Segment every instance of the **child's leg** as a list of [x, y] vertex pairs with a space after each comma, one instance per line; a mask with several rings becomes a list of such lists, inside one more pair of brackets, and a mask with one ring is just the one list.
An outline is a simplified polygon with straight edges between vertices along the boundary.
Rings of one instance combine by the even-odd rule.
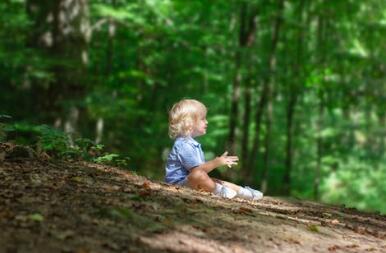
[[262, 198], [263, 198], [263, 193], [259, 191], [253, 189], [247, 186], [246, 187], [242, 187], [235, 184], [217, 179], [213, 179], [214, 181], [219, 183], [227, 187], [232, 189], [232, 190], [236, 191], [238, 197], [244, 198], [245, 199], [249, 199], [258, 200]]
[[198, 190], [202, 190], [210, 192], [214, 191], [216, 187], [216, 183], [210, 178], [206, 172], [201, 170], [194, 169], [189, 173], [188, 178], [188, 186], [194, 189]]
[[206, 172], [201, 170], [193, 169], [187, 178], [187, 182], [188, 186], [194, 189], [199, 190], [204, 190], [209, 192], [213, 192], [215, 194], [225, 198], [232, 198], [236, 196], [237, 195], [237, 191], [233, 190], [233, 189], [221, 184], [216, 182], [211, 178], [210, 178]]
[[214, 181], [226, 186], [226, 187], [230, 188], [235, 191], [238, 192], [239, 192], [242, 187], [237, 185], [236, 184], [221, 180], [214, 178], [213, 179]]

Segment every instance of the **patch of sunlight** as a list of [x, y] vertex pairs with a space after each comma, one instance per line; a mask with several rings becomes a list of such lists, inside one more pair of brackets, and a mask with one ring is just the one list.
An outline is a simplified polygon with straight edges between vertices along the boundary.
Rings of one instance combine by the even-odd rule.
[[169, 0], [161, 0], [163, 1], [157, 0], [145, 0], [146, 4], [153, 10], [156, 15], [166, 22], [167, 25], [172, 26], [174, 25], [173, 21], [168, 17], [172, 14], [173, 10], [172, 2]]
[[215, 114], [217, 115], [210, 116], [208, 117], [208, 121], [209, 123], [217, 126], [217, 127], [226, 126], [228, 123], [228, 117], [227, 115]]
[[322, 201], [327, 202], [335, 201], [340, 198], [339, 197], [341, 194], [342, 181], [338, 178], [337, 173], [334, 172], [330, 174], [328, 178], [324, 179], [321, 188], [323, 193], [322, 194]]
[[365, 134], [358, 130], [356, 130], [355, 132], [354, 130], [354, 135], [356, 142], [360, 145], [362, 145], [366, 143], [367, 139], [365, 135]]
[[358, 193], [362, 196], [367, 196], [371, 191], [371, 180], [367, 178], [364, 178], [363, 181], [361, 181], [358, 185]]
[[352, 119], [353, 123], [358, 124], [359, 124], [362, 119], [363, 118], [361, 113], [358, 111], [352, 111], [350, 115], [351, 119]]
[[361, 201], [357, 203], [356, 203], [355, 207], [359, 209], [360, 210], [366, 210], [368, 207], [367, 203], [365, 201]]
[[331, 189], [332, 190], [336, 190], [341, 187], [341, 182], [339, 178], [338, 178], [336, 173], [332, 173], [329, 178], [326, 179], [326, 184], [327, 188]]
[[324, 166], [322, 168], [324, 172], [328, 173], [332, 170], [339, 166], [340, 160], [338, 157], [331, 155], [327, 155], [323, 157], [322, 158], [322, 163]]
[[351, 48], [349, 51], [351, 54], [355, 55], [365, 58], [369, 57], [368, 56], [368, 51], [366, 49], [358, 39], [355, 39]]
[[383, 15], [381, 16], [383, 16], [381, 20], [380, 19], [379, 24], [382, 26], [386, 26], [386, 9], [383, 10]]
[[328, 127], [324, 129], [320, 132], [320, 137], [324, 138], [328, 138], [336, 136], [338, 134], [338, 130], [337, 132], [336, 128]]
[[344, 111], [340, 108], [334, 108], [336, 109], [332, 109], [334, 110], [332, 111], [335, 116], [342, 116], [343, 112]]

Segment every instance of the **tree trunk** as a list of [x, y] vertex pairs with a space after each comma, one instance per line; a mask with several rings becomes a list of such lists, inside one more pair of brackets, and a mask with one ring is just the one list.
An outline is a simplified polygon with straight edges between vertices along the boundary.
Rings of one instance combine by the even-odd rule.
[[244, 1], [241, 5], [240, 14], [240, 22], [239, 41], [235, 56], [235, 73], [233, 82], [232, 86], [232, 90], [231, 107], [229, 121], [229, 132], [227, 144], [227, 149], [231, 154], [235, 153], [236, 149], [236, 134], [237, 122], [239, 118], [239, 108], [241, 89], [241, 80], [242, 82], [241, 70], [243, 63], [243, 56], [245, 49], [252, 46], [254, 39], [256, 28], [256, 22], [257, 10], [253, 8], [248, 13], [248, 5]]
[[251, 106], [252, 94], [251, 79], [250, 77], [247, 81], [246, 87], [244, 90], [244, 109], [242, 138], [241, 149], [241, 164], [244, 172], [248, 171], [247, 170], [248, 153], [249, 129], [251, 117]]
[[284, 6], [284, 0], [280, 0], [278, 3], [278, 8], [277, 15], [274, 21], [272, 31], [271, 43], [272, 47], [271, 47], [268, 59], [268, 69], [266, 74], [263, 80], [263, 87], [262, 92], [255, 115], [255, 134], [248, 164], [249, 180], [252, 180], [248, 183], [253, 183], [254, 178], [257, 174], [256, 163], [259, 150], [259, 145], [260, 131], [262, 115], [267, 103], [270, 90], [270, 86], [272, 81], [272, 75], [276, 68], [276, 53], [277, 45], [279, 40], [279, 36], [283, 20], [282, 19], [282, 14]]
[[291, 186], [291, 174], [292, 170], [293, 152], [293, 126], [294, 126], [293, 122], [295, 106], [297, 102], [297, 98], [296, 94], [291, 93], [289, 98], [289, 102], [287, 106], [287, 129], [286, 134], [287, 138], [286, 147], [285, 171], [283, 181], [283, 192], [286, 196], [290, 194]]
[[295, 82], [291, 82], [288, 93], [288, 101], [286, 115], [287, 122], [286, 137], [286, 147], [285, 170], [283, 180], [283, 186], [282, 193], [285, 195], [290, 195], [291, 189], [291, 176], [293, 164], [293, 153], [294, 118], [295, 110], [298, 98], [302, 89], [299, 87], [299, 83], [303, 83], [304, 81], [303, 71], [301, 69], [302, 66], [304, 66], [303, 57], [304, 53], [303, 52], [304, 48], [303, 44], [304, 40], [304, 33], [303, 16], [305, 4], [305, 0], [301, 0], [299, 4], [297, 16], [298, 18], [298, 22], [297, 47], [296, 45], [297, 50], [295, 63], [293, 69]]
[[266, 121], [266, 132], [264, 144], [265, 148], [262, 171], [261, 180], [261, 188], [262, 192], [266, 193], [268, 185], [268, 174], [269, 168], [270, 152], [271, 134], [271, 130], [273, 114], [273, 95], [272, 97], [273, 89], [273, 82], [267, 93], [267, 100]]
[[[321, 175], [320, 175], [322, 163], [323, 151], [323, 140], [321, 135], [323, 128], [324, 106], [324, 96], [323, 85], [318, 90], [319, 107], [318, 111], [317, 130], [317, 136], [316, 143], [317, 155], [316, 153], [317, 158], [315, 170], [314, 185], [314, 199], [317, 200], [319, 199], [319, 191], [320, 179]], [[317, 40], [317, 46], [319, 50], [320, 54], [319, 61], [319, 65], [324, 69], [325, 62], [325, 58], [324, 54], [326, 46], [326, 42], [325, 40], [326, 36], [325, 25], [325, 20], [321, 13], [317, 21], [317, 33], [318, 31]]]
[[[113, 62], [115, 52], [114, 39], [116, 32], [117, 27], [114, 21], [110, 18], [108, 21], [108, 35], [107, 40], [106, 61], [106, 67], [105, 71], [106, 79], [109, 80], [110, 76], [113, 71]], [[98, 143], [97, 144], [102, 142], [105, 124], [104, 118], [100, 114], [96, 122], [95, 133], [95, 143]], [[112, 6], [116, 6], [116, 0], [112, 0]]]
[[72, 135], [76, 133], [78, 126], [79, 113], [83, 112], [79, 107], [79, 102], [82, 98], [84, 94], [84, 77], [86, 73], [86, 66], [88, 62], [88, 50], [87, 46], [89, 38], [88, 7], [88, 0], [60, 0], [56, 1], [44, 0], [28, 0], [26, 4], [28, 13], [33, 23], [33, 29], [29, 41], [28, 46], [38, 49], [50, 59], [51, 65], [49, 69], [53, 76], [43, 96], [51, 98], [44, 100], [46, 109], [50, 114], [47, 119], [52, 123], [56, 122]]
[[314, 186], [314, 199], [317, 200], [319, 199], [319, 188], [320, 182], [321, 162], [323, 154], [323, 142], [321, 134], [323, 127], [324, 106], [324, 97], [322, 92], [319, 92], [319, 105], [317, 127], [317, 135], [318, 133], [317, 142], [317, 163], [315, 171]]

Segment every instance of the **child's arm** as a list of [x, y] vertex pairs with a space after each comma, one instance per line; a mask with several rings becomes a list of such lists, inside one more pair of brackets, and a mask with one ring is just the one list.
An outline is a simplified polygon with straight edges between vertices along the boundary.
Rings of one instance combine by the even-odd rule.
[[237, 165], [238, 157], [236, 156], [227, 156], [228, 152], [225, 152], [224, 154], [219, 157], [217, 157], [214, 159], [200, 165], [195, 168], [194, 169], [194, 170], [199, 169], [199, 170], [203, 170], [207, 173], [208, 173], [214, 169], [222, 166], [226, 165], [230, 168], [233, 165]]

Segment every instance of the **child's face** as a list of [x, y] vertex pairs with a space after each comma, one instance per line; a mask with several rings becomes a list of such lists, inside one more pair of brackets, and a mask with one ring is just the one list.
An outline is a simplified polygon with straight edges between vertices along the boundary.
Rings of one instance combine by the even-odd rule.
[[199, 117], [195, 126], [193, 130], [192, 137], [195, 137], [203, 135], [206, 133], [207, 125], [208, 123], [206, 119], [206, 114], [204, 114]]

